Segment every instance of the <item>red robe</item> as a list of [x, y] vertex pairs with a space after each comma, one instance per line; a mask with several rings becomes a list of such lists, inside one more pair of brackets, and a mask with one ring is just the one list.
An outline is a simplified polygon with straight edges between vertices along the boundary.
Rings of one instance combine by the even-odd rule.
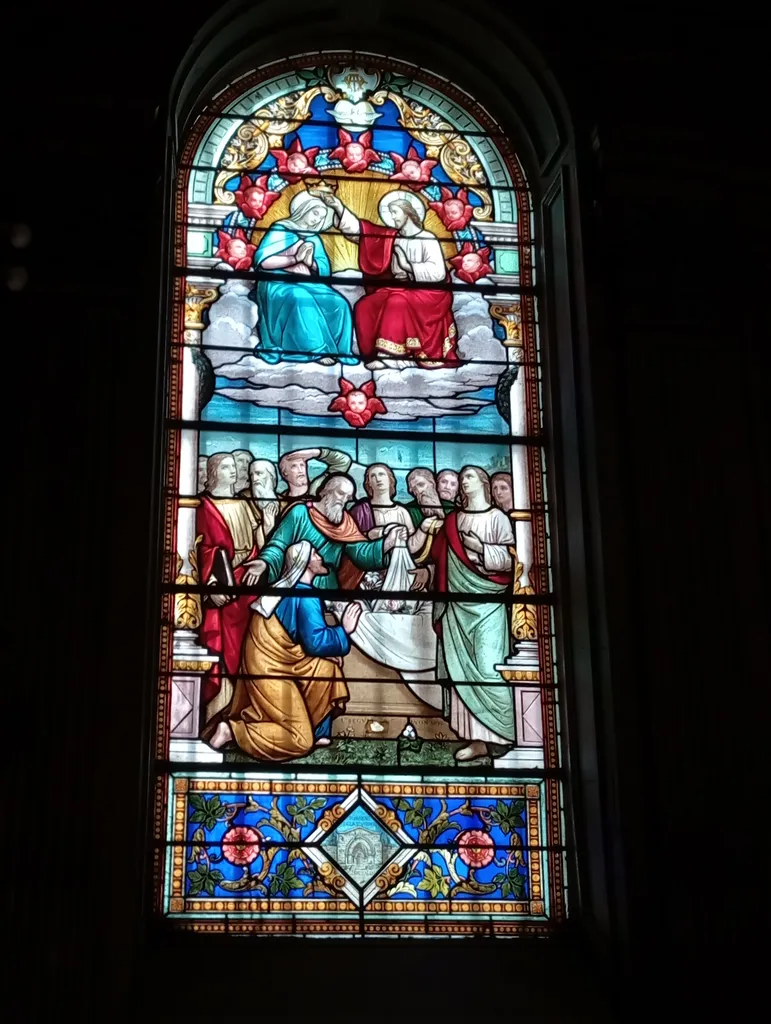
[[[452, 296], [450, 290], [365, 284], [365, 295], [354, 306], [355, 325], [360, 353], [367, 361], [379, 355], [407, 358], [434, 364], [454, 364], [458, 362], [456, 350], [456, 329], [451, 310]], [[398, 233], [395, 229], [379, 226], [362, 219], [360, 223], [359, 256], [360, 269], [365, 276], [390, 276], [394, 241]]]
[[[447, 572], [447, 553], [450, 548], [466, 568], [481, 576], [479, 569], [469, 558], [463, 544], [458, 529], [456, 511], [450, 511], [446, 517], [442, 527], [434, 538], [431, 548], [430, 559], [436, 566], [434, 583], [436, 591], [440, 593], [448, 593]], [[501, 585], [505, 585], [511, 582], [511, 576], [504, 574], [484, 574], [484, 578]], [[434, 631], [440, 636], [442, 631], [442, 621], [439, 619], [434, 622]]]
[[[206, 676], [202, 690], [204, 705], [215, 697], [221, 686], [221, 675], [236, 676], [239, 671], [242, 647], [249, 620], [249, 606], [254, 597], [241, 594], [219, 609], [207, 601], [203, 601], [203, 621], [200, 633], [201, 642], [203, 646], [220, 655], [220, 660]], [[216, 551], [223, 548], [232, 564], [235, 554], [233, 540], [227, 524], [214, 503], [208, 496], [202, 496], [196, 513], [196, 533], [202, 537], [198, 550], [199, 578], [202, 585], [206, 585], [211, 575]], [[242, 584], [245, 571], [243, 563], [232, 570], [236, 586]], [[257, 549], [253, 547], [247, 561], [257, 558]]]

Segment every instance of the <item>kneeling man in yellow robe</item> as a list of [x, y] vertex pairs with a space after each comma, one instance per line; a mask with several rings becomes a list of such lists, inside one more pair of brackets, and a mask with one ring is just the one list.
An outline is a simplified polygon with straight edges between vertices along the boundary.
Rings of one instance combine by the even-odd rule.
[[342, 672], [342, 659], [350, 650], [349, 636], [356, 628], [361, 610], [360, 604], [349, 604], [339, 626], [326, 625], [322, 601], [312, 584], [316, 576], [326, 575], [329, 570], [318, 553], [306, 539], [286, 548], [282, 576], [273, 586], [292, 591], [286, 596], [263, 596], [251, 604], [252, 613], [242, 652], [240, 672], [230, 704], [207, 725], [205, 738], [216, 750], [233, 740], [243, 752], [258, 760], [283, 761], [307, 755], [315, 746], [330, 745], [332, 716], [343, 713], [349, 694]]

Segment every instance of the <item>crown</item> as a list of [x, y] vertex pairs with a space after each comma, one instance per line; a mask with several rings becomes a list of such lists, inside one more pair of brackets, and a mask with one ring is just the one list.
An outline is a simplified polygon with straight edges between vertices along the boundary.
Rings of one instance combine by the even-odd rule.
[[338, 182], [321, 179], [320, 180], [306, 185], [307, 192], [313, 196], [319, 196], [325, 194], [336, 194], [338, 187]]

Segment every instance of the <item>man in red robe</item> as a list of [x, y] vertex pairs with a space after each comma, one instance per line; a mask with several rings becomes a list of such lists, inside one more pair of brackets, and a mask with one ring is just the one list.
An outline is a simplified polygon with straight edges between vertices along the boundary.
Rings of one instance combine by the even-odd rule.
[[335, 211], [339, 228], [345, 236], [359, 245], [359, 266], [365, 277], [392, 278], [398, 283], [393, 286], [365, 283], [365, 295], [353, 308], [359, 351], [371, 368], [383, 368], [378, 356], [414, 361], [425, 368], [457, 364], [457, 330], [452, 314], [452, 292], [448, 289], [402, 286], [397, 282], [414, 282], [427, 285], [450, 281], [440, 243], [434, 234], [423, 228], [422, 205], [416, 197], [401, 191], [394, 191], [381, 200], [380, 215], [389, 227], [356, 218], [335, 195], [326, 195], [322, 198]]
[[230, 686], [223, 687], [223, 677], [238, 675], [244, 637], [248, 624], [250, 595], [231, 597], [219, 591], [226, 588], [226, 581], [216, 577], [229, 567], [234, 585], [242, 585], [247, 563], [257, 557], [261, 531], [250, 502], [234, 495], [237, 473], [236, 464], [232, 454], [220, 453], [209, 457], [206, 487], [196, 514], [196, 529], [201, 538], [198, 549], [199, 577], [202, 583], [212, 586], [212, 594], [203, 600], [203, 621], [200, 634], [202, 645], [221, 656], [205, 679], [202, 694], [207, 719], [217, 710], [219, 700], [230, 700]]

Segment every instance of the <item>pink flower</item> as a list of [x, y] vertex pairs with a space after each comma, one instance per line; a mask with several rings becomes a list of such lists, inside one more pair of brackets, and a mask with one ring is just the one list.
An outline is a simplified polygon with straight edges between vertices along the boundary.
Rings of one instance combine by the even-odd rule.
[[470, 242], [465, 242], [459, 254], [449, 260], [450, 264], [455, 268], [458, 278], [465, 283], [473, 284], [480, 278], [492, 273], [492, 268], [489, 263], [490, 251], [487, 247], [475, 250]]
[[230, 829], [225, 833], [222, 843], [222, 855], [229, 863], [239, 866], [244, 866], [255, 860], [260, 852], [261, 844], [260, 834], [252, 828], [243, 826], [238, 826]]
[[377, 413], [386, 413], [387, 409], [381, 400], [375, 396], [375, 384], [373, 380], [367, 381], [359, 390], [347, 379], [340, 377], [340, 396], [329, 405], [328, 411], [341, 412], [346, 422], [355, 427], [365, 427]]
[[257, 246], [248, 241], [242, 228], [238, 228], [232, 235], [228, 231], [219, 230], [217, 234], [217, 242], [218, 246], [215, 255], [228, 263], [236, 270], [250, 270], [253, 255], [256, 250]]
[[488, 833], [472, 828], [461, 833], [458, 838], [458, 850], [460, 859], [468, 866], [474, 868], [482, 868], [490, 864], [494, 858], [494, 843], [492, 838]]
[[295, 184], [304, 176], [320, 174], [313, 166], [313, 162], [321, 147], [312, 147], [304, 151], [299, 138], [295, 138], [287, 150], [281, 149], [271, 149], [270, 153], [276, 158], [278, 171], [288, 183]]
[[446, 228], [450, 231], [459, 231], [465, 228], [473, 216], [473, 207], [469, 204], [466, 189], [460, 189], [455, 197], [448, 188], [441, 186], [441, 201], [429, 203], [430, 208], [437, 214]]
[[353, 141], [351, 134], [342, 129], [338, 129], [339, 143], [337, 147], [330, 152], [330, 158], [341, 162], [345, 170], [351, 173], [359, 173], [365, 171], [370, 163], [376, 162], [380, 159], [378, 154], [371, 148], [372, 136], [371, 131], [366, 131], [360, 136], [358, 141]]
[[437, 164], [438, 160], [420, 159], [415, 147], [410, 145], [406, 158], [395, 152], [390, 153], [396, 168], [396, 172], [390, 176], [390, 180], [396, 180], [409, 182], [413, 184], [421, 184], [429, 182], [431, 170]]
[[248, 216], [257, 220], [261, 219], [270, 207], [279, 197], [279, 193], [268, 189], [267, 185], [268, 175], [263, 175], [254, 182], [248, 175], [244, 175], [240, 180], [238, 188], [235, 192], [236, 201], [242, 212]]

